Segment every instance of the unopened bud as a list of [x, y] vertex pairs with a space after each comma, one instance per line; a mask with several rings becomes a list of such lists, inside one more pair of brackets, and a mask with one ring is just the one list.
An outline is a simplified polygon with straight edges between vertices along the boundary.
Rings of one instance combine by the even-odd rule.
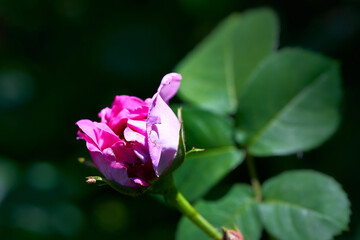
[[234, 230], [233, 229], [223, 228], [223, 231], [224, 235], [223, 240], [244, 240], [244, 239], [241, 233], [238, 229]]
[[96, 183], [96, 179], [90, 178], [92, 179], [87, 179], [86, 181], [88, 184], [92, 184]]
[[87, 178], [86, 183], [90, 184], [94, 184], [98, 181], [102, 181], [102, 178], [98, 176], [90, 176], [86, 177], [86, 180]]

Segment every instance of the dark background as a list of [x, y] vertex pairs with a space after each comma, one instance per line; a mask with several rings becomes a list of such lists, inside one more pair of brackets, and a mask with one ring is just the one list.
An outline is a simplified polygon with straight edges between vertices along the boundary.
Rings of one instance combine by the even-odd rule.
[[[84, 177], [98, 173], [77, 163], [77, 157], [89, 156], [83, 141], [76, 141], [76, 121], [85, 118], [96, 120], [98, 111], [110, 105], [115, 95], [124, 94], [147, 98], [154, 94], [163, 75], [167, 73], [228, 14], [259, 6], [270, 6], [279, 14], [281, 26], [280, 46], [299, 46], [326, 54], [342, 62], [344, 97], [342, 107], [343, 121], [337, 133], [321, 147], [300, 157], [296, 156], [257, 160], [261, 181], [287, 169], [312, 168], [330, 175], [342, 184], [352, 203], [352, 219], [350, 230], [337, 239], [360, 239], [359, 204], [360, 200], [359, 187], [360, 134], [359, 121], [360, 7], [359, 1], [309, 0], [280, 1], [222, 0], [135, 1], [37, 0], [0, 0], [0, 240], [17, 239], [173, 239], [179, 214], [149, 197], [132, 198], [120, 195], [106, 187], [98, 187], [84, 183]], [[220, 196], [223, 187], [240, 179], [249, 182], [245, 166], [241, 165], [206, 197], [210, 199]]]

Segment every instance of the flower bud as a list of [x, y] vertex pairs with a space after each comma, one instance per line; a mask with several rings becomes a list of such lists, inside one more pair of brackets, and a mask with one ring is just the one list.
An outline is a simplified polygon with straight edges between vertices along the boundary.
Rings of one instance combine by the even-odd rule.
[[234, 230], [233, 229], [223, 228], [223, 240], [244, 240], [244, 239], [241, 233], [238, 229]]
[[180, 85], [181, 75], [176, 73], [172, 73], [165, 75], [157, 91], [152, 98], [148, 98], [144, 100], [135, 97], [124, 95], [116, 96], [111, 108], [104, 108], [99, 114], [101, 121], [95, 122], [88, 120], [81, 120], [76, 123], [80, 129], [78, 133], [79, 138], [84, 140], [96, 167], [112, 185], [119, 185], [119, 189], [128, 188], [143, 188], [148, 186], [162, 176], [167, 174], [172, 171], [183, 161], [185, 154], [184, 144], [181, 133], [182, 129], [180, 121], [168, 105], [168, 101], [175, 95]]

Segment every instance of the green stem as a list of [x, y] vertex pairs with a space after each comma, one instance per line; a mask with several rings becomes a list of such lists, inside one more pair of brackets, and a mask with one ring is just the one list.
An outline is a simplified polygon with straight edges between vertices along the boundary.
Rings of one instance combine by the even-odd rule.
[[164, 196], [167, 201], [176, 207], [179, 211], [196, 225], [204, 232], [209, 236], [214, 239], [218, 240], [222, 239], [222, 234], [212, 225], [199, 213], [194, 208], [186, 199], [181, 193], [176, 190], [175, 187], [171, 191], [167, 192]]
[[258, 179], [256, 170], [253, 157], [249, 154], [248, 154], [246, 158], [247, 165], [251, 180], [251, 182], [255, 196], [255, 199], [259, 202], [263, 201], [262, 200], [262, 194], [261, 185], [259, 179]]

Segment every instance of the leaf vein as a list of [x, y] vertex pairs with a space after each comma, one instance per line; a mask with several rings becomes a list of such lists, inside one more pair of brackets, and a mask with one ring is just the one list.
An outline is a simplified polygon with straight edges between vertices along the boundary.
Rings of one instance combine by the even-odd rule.
[[298, 209], [304, 209], [309, 212], [322, 218], [330, 222], [341, 229], [343, 229], [342, 224], [340, 223], [336, 220], [329, 216], [325, 215], [325, 214], [310, 208], [299, 205], [294, 203], [288, 202], [282, 200], [274, 199], [268, 199], [267, 198], [266, 203], [281, 204], [286, 205], [286, 206]]
[[280, 116], [285, 113], [300, 101], [303, 97], [305, 95], [311, 90], [313, 86], [318, 84], [327, 79], [327, 78], [323, 77], [327, 75], [327, 70], [323, 71], [321, 71], [321, 72], [317, 77], [316, 76], [314, 81], [312, 81], [300, 91], [291, 98], [289, 102], [282, 107], [271, 117], [269, 119], [260, 129], [257, 133], [253, 135], [253, 136], [248, 142], [248, 146], [251, 146], [271, 125], [275, 124], [279, 117]]
[[234, 71], [235, 73], [234, 50], [233, 44], [231, 41], [230, 43], [224, 45], [224, 56], [225, 72], [225, 76], [226, 86], [228, 94], [230, 105], [232, 105], [232, 111], [236, 105], [237, 107], [237, 105], [236, 89]]

